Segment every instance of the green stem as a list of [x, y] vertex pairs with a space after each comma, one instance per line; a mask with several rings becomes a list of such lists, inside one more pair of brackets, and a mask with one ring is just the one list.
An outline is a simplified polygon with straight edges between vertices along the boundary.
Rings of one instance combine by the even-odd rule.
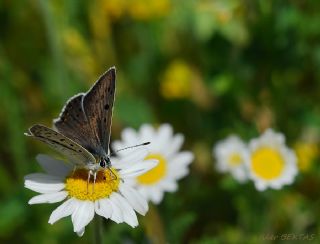
[[94, 243], [97, 244], [101, 244], [103, 243], [102, 238], [102, 218], [103, 217], [95, 215], [97, 216], [94, 217], [93, 229], [94, 227], [93, 231], [94, 237]]
[[160, 215], [156, 206], [150, 203], [149, 206], [149, 210], [143, 221], [144, 226], [147, 236], [151, 243], [158, 244], [160, 244], [167, 243], [165, 235], [164, 227], [162, 222], [161, 215]]

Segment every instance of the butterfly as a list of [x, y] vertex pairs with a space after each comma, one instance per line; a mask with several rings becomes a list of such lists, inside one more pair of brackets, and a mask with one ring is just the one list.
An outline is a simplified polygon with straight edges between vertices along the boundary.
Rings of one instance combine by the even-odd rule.
[[111, 165], [109, 149], [111, 130], [113, 107], [115, 95], [116, 69], [112, 67], [102, 75], [86, 93], [80, 93], [72, 97], [67, 101], [58, 118], [53, 120], [53, 125], [54, 129], [52, 129], [40, 124], [33, 125], [25, 135], [32, 137], [47, 144], [54, 149], [62, 154], [76, 166], [85, 168], [89, 170], [88, 181], [90, 180], [90, 176], [93, 175], [95, 180], [97, 171], [102, 168], [111, 168]]

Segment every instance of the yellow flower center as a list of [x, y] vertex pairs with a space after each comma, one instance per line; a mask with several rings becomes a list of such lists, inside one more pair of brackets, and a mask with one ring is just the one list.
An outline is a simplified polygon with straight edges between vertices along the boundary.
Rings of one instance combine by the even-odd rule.
[[66, 178], [66, 184], [65, 188], [68, 192], [70, 197], [74, 197], [80, 200], [88, 200], [93, 201], [110, 196], [112, 192], [118, 191], [120, 179], [119, 175], [115, 169], [111, 168], [110, 169], [98, 170], [96, 177], [95, 185], [93, 181], [93, 176], [91, 176], [88, 185], [88, 173], [89, 173], [87, 169], [76, 169], [71, 175]]
[[272, 148], [267, 147], [263, 147], [263, 148], [258, 149], [254, 152], [253, 153], [251, 157], [252, 165], [252, 169], [256, 175], [267, 180], [275, 179], [276, 178], [280, 176], [283, 171], [284, 167], [284, 161], [282, 155], [276, 150]]
[[158, 160], [158, 165], [149, 171], [137, 177], [137, 181], [141, 184], [147, 184], [145, 185], [153, 184], [157, 182], [162, 179], [165, 175], [167, 170], [167, 162], [165, 158], [162, 155], [158, 154], [150, 154], [144, 159], [154, 159]]
[[228, 161], [230, 166], [233, 167], [239, 166], [242, 162], [243, 161], [241, 155], [238, 153], [233, 153], [229, 156], [229, 160]]

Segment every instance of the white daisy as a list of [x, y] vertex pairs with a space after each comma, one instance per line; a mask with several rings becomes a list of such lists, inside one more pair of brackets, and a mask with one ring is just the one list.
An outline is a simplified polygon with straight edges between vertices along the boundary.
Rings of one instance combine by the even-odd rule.
[[268, 129], [258, 138], [251, 140], [249, 144], [250, 155], [246, 161], [248, 165], [250, 178], [254, 181], [255, 186], [260, 192], [268, 188], [279, 189], [284, 185], [288, 185], [293, 183], [294, 179], [298, 172], [297, 167], [297, 161], [295, 153], [285, 145], [285, 138], [283, 134], [279, 133], [275, 133], [272, 129]]
[[130, 161], [124, 161], [128, 158], [124, 158], [115, 162], [111, 159], [112, 164], [111, 168], [112, 172], [108, 169], [102, 169], [98, 171], [96, 181], [94, 185], [92, 178], [88, 185], [87, 179], [88, 175], [88, 170], [84, 168], [77, 168], [70, 164], [66, 164], [62, 161], [54, 159], [46, 155], [38, 155], [36, 159], [46, 173], [36, 173], [25, 176], [25, 187], [41, 194], [30, 199], [28, 204], [51, 203], [61, 202], [66, 199], [60, 206], [53, 211], [49, 219], [49, 223], [52, 224], [62, 218], [70, 215], [73, 223], [74, 230], [79, 236], [83, 235], [85, 228], [93, 218], [95, 213], [108, 219], [109, 218], [115, 222], [120, 223], [124, 222], [133, 227], [139, 225], [135, 211], [143, 215], [147, 212], [148, 208], [147, 202], [144, 197], [129, 185], [127, 181], [134, 177], [139, 176], [157, 165], [157, 160], [144, 160], [148, 153], [145, 149], [131, 152]]
[[[168, 124], [163, 124], [157, 129], [148, 124], [145, 124], [140, 127], [139, 132], [129, 128], [124, 129], [121, 136], [122, 140], [116, 141], [112, 144], [113, 148], [116, 150], [129, 146], [145, 142], [152, 142], [149, 146], [149, 154], [144, 160], [157, 159], [159, 162], [157, 166], [143, 175], [136, 177], [134, 183], [139, 191], [141, 193], [149, 200], [156, 204], [160, 203], [163, 198], [164, 192], [174, 192], [178, 189], [177, 181], [187, 175], [189, 172], [188, 166], [192, 161], [194, 157], [192, 153], [188, 151], [179, 152], [185, 138], [180, 134], [173, 135], [173, 128]], [[120, 160], [124, 155], [120, 151], [119, 156]]]
[[244, 162], [248, 154], [248, 150], [246, 145], [237, 135], [231, 135], [225, 139], [218, 142], [213, 149], [213, 155], [216, 159], [216, 167], [219, 172], [230, 172], [233, 177], [240, 182], [245, 182], [248, 178], [246, 166]]

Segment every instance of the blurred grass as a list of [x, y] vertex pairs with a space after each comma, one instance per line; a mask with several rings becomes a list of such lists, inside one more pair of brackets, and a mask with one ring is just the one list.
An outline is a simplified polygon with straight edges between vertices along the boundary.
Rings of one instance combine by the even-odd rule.
[[[110, 66], [116, 66], [118, 78], [112, 137], [117, 139], [122, 129], [127, 126], [137, 128], [143, 123], [159, 124], [165, 122], [171, 123], [177, 132], [185, 133], [186, 140], [185, 147], [195, 152], [196, 158], [189, 176], [180, 182], [179, 192], [172, 194], [166, 194], [164, 202], [158, 207], [158, 214], [162, 220], [166, 240], [171, 243], [267, 243], [261, 236], [274, 233], [316, 234], [316, 239], [310, 242], [318, 243], [320, 230], [319, 191], [320, 182], [319, 153], [315, 156], [293, 184], [279, 191], [257, 192], [251, 183], [239, 185], [229, 176], [216, 173], [212, 165], [211, 148], [215, 142], [231, 133], [237, 133], [247, 141], [269, 126], [285, 133], [290, 147], [299, 142], [312, 143], [319, 148], [320, 113], [319, 102], [320, 80], [320, 3], [316, 1], [262, 1], [228, 0], [224, 1], [162, 0], [155, 1], [139, 0], [50, 1], [34, 0], [15, 1], [1, 0], [0, 5], [0, 133], [0, 189], [1, 193], [0, 224], [0, 242], [7, 243], [80, 243], [87, 243], [92, 239], [88, 233], [81, 240], [73, 235], [70, 220], [63, 220], [53, 226], [46, 224], [54, 205], [28, 206], [27, 201], [34, 194], [23, 188], [23, 175], [39, 170], [34, 158], [37, 153], [43, 152], [54, 153], [46, 147], [23, 136], [28, 127], [35, 123], [51, 124], [52, 119], [58, 115], [65, 101], [75, 93], [87, 90], [97, 77]], [[122, 242], [148, 243], [149, 238], [144, 227], [133, 229], [122, 224], [118, 225], [107, 222], [106, 226], [105, 239], [107, 243]]]

